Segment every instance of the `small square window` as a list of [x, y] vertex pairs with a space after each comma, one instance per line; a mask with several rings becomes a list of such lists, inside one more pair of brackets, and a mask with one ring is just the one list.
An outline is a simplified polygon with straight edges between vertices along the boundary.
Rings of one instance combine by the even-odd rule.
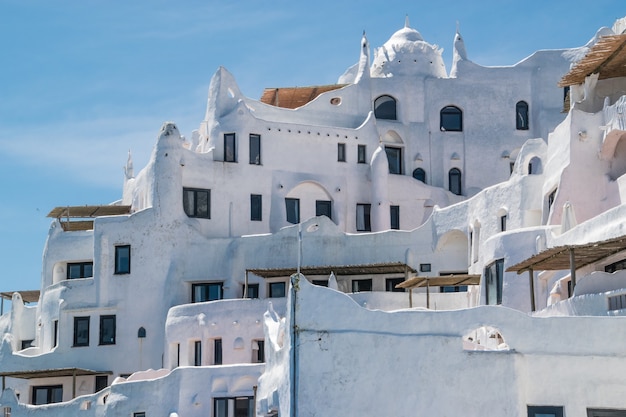
[[528, 406], [527, 409], [528, 413], [528, 417], [563, 417], [563, 407], [558, 406]]
[[95, 391], [93, 392], [98, 392], [107, 387], [108, 385], [108, 376], [106, 375], [99, 375], [95, 377]]
[[[247, 291], [247, 298], [255, 299], [259, 298], [259, 284], [248, 284]], [[241, 292], [245, 294], [246, 289], [244, 284]]]
[[367, 163], [366, 158], [366, 145], [358, 145], [357, 150], [357, 163], [363, 164]]
[[281, 298], [286, 296], [286, 286], [285, 282], [273, 282], [269, 283], [269, 297], [272, 298]]
[[255, 194], [251, 194], [250, 199], [250, 208], [251, 212], [250, 217], [251, 221], [262, 221], [262, 195]]
[[431, 270], [431, 264], [429, 263], [423, 263], [421, 264], [420, 265], [420, 272], [430, 272]]
[[356, 280], [352, 280], [352, 292], [355, 293], [357, 292], [372, 291], [372, 279], [358, 279]]
[[406, 291], [402, 288], [396, 288], [397, 285], [403, 282], [404, 282], [404, 278], [387, 278], [386, 281], [386, 291], [389, 292], [402, 292]]
[[211, 201], [210, 196], [210, 189], [183, 188], [183, 206], [186, 216], [194, 218], [205, 218], [210, 219], [210, 205]]
[[90, 316], [84, 317], [74, 317], [74, 326], [73, 343], [73, 347], [89, 346], [89, 328]]
[[129, 245], [121, 245], [119, 246], [115, 246], [115, 274], [130, 274], [131, 259], [130, 248], [132, 247]]
[[325, 216], [329, 218], [330, 219], [332, 219], [332, 215], [331, 210], [332, 206], [331, 201], [323, 200], [316, 200], [316, 216]]
[[346, 160], [346, 147], [345, 143], [338, 143], [338, 149], [337, 147], [338, 152], [338, 156], [337, 158], [339, 162], [345, 162]]
[[116, 343], [116, 315], [106, 315], [104, 316], [100, 316], [100, 330], [99, 345], [111, 345]]

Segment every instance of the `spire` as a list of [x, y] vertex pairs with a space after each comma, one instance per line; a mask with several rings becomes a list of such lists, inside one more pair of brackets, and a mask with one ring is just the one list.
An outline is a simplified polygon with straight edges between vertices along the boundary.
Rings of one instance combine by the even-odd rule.
[[409, 21], [409, 17], [408, 14], [406, 14], [405, 19], [405, 26], [403, 27], [408, 28], [410, 27]]
[[363, 78], [370, 79], [370, 64], [369, 47], [369, 43], [366, 36], [365, 30], [364, 29], [361, 41], [361, 47], [360, 56], [359, 60], [357, 73], [354, 82], [356, 84], [360, 82]]
[[457, 20], [456, 27], [456, 31], [453, 44], [453, 61], [450, 76], [456, 78], [458, 74], [458, 66], [459, 62], [468, 60], [465, 46], [464, 41], [460, 33], [460, 26]]
[[134, 176], [133, 167], [133, 163], [132, 158], [131, 151], [129, 148], [127, 162], [124, 168], [125, 175], [126, 179], [132, 179]]

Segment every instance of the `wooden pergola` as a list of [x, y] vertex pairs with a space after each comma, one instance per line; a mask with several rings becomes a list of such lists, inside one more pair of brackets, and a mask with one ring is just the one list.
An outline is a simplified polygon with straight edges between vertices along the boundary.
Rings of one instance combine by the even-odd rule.
[[562, 87], [581, 84], [584, 83], [586, 77], [595, 73], [599, 74], [599, 79], [605, 79], [626, 76], [626, 34], [621, 34], [602, 37], [589, 51], [560, 81], [558, 85]]
[[430, 286], [434, 286], [438, 287], [447, 286], [476, 285], [480, 284], [481, 274], [450, 274], [452, 275], [434, 276], [415, 276], [397, 285], [395, 287], [409, 290], [409, 304], [412, 308], [412, 289], [425, 286], [427, 290], [427, 308], [430, 308]]
[[0, 315], [2, 315], [4, 311], [4, 300], [11, 300], [14, 293], [18, 293], [21, 295], [22, 299], [25, 303], [34, 303], [38, 302], [40, 294], [40, 290], [23, 290], [21, 291], [16, 291], [0, 292]]
[[0, 375], [2, 378], [2, 390], [5, 390], [5, 378], [9, 377], [12, 378], [24, 379], [45, 378], [68, 377], [72, 377], [72, 399], [76, 398], [76, 376], [84, 376], [111, 375], [113, 371], [96, 371], [82, 368], [72, 367], [70, 368], [57, 368], [34, 370], [12, 371], [1, 371]]
[[64, 231], [93, 230], [93, 220], [69, 220], [80, 218], [84, 219], [89, 218], [89, 219], [104, 216], [126, 215], [130, 213], [131, 206], [127, 205], [87, 205], [83, 206], [75, 206], [57, 207], [51, 210], [47, 217], [58, 219]]

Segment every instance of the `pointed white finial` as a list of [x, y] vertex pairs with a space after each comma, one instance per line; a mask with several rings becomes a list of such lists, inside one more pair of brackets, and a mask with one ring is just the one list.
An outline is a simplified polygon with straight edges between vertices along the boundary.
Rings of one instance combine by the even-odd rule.
[[408, 13], [405, 18], [405, 28], [409, 28], [410, 27], [409, 22], [409, 18]]
[[456, 22], [456, 33], [459, 33], [460, 31], [460, 24], [458, 20]]
[[133, 164], [131, 151], [129, 148], [127, 162], [124, 168], [125, 175], [126, 179], [130, 179], [134, 177], [133, 166]]

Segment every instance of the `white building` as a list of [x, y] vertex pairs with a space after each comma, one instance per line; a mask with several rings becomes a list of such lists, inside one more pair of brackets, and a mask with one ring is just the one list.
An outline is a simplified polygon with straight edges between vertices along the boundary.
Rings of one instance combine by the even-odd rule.
[[[621, 316], [626, 301], [626, 275], [616, 271], [626, 266], [622, 191], [626, 166], [623, 145], [624, 24], [620, 19], [612, 29], [602, 28], [585, 48], [539, 52], [511, 67], [486, 68], [469, 61], [460, 33], [454, 36], [454, 61], [449, 75], [438, 50], [407, 24], [371, 56], [366, 36], [361, 39], [359, 61], [332, 86], [266, 89], [260, 102], [243, 96], [228, 71], [220, 67], [211, 81], [206, 116], [189, 142], [184, 140], [173, 123], [163, 124], [149, 164], [136, 175], [129, 154], [122, 199], [109, 206], [60, 207], [49, 214], [53, 218], [43, 258], [41, 291], [36, 306], [24, 305], [21, 293], [12, 294], [11, 311], [0, 318], [1, 409], [12, 415], [234, 416], [346, 414], [350, 415], [431, 413], [440, 415], [479, 410], [481, 415], [588, 415], [624, 415], [595, 409], [626, 409], [626, 402], [613, 387], [625, 382], [620, 335], [626, 322], [618, 317], [537, 318], [532, 316]], [[469, 308], [494, 303], [519, 311], [495, 307]], [[308, 285], [296, 271], [321, 288]]]

